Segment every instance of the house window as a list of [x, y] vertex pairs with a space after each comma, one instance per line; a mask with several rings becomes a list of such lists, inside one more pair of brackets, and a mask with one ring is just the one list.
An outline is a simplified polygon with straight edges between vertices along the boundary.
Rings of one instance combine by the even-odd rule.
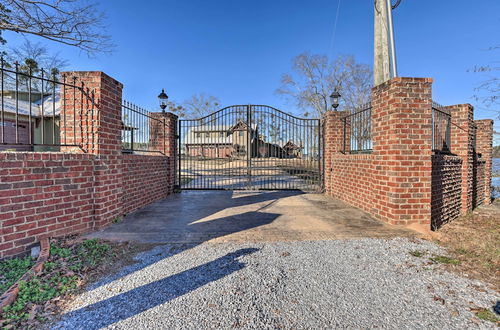
[[220, 138], [223, 138], [225, 134], [223, 133], [225, 132], [220, 132], [219, 135]]
[[196, 138], [201, 138], [201, 133], [196, 133], [195, 136], [196, 134]]
[[206, 132], [205, 135], [205, 137], [209, 138], [210, 137], [210, 133], [208, 132]]
[[242, 137], [244, 136], [244, 131], [239, 131], [239, 136]]

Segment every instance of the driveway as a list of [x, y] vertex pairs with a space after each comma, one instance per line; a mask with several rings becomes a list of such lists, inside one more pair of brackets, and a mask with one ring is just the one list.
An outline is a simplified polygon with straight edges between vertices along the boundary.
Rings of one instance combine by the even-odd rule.
[[121, 223], [114, 224], [102, 231], [93, 233], [88, 236], [114, 240], [130, 240], [145, 243], [162, 243], [247, 242], [321, 240], [349, 238], [411, 236], [416, 235], [412, 231], [375, 220], [365, 213], [338, 200], [319, 194], [308, 194], [292, 191], [242, 192], [222, 191], [185, 191], [157, 202], [126, 216]]
[[[473, 308], [491, 308], [500, 296], [479, 282], [461, 278], [446, 272], [437, 264], [429, 264], [429, 256], [445, 253], [441, 248], [429, 242], [397, 238], [393, 239], [369, 239], [279, 242], [161, 245], [136, 257], [137, 262], [90, 286], [88, 290], [66, 305], [63, 317], [53, 328], [60, 329], [300, 329], [496, 329], [495, 324], [475, 318]], [[413, 256], [412, 251], [425, 251], [422, 257]]]
[[431, 256], [447, 254], [444, 249], [432, 243], [415, 238], [412, 232], [375, 221], [362, 212], [333, 199], [320, 195], [281, 191], [256, 193], [246, 192], [182, 192], [127, 216], [123, 221], [91, 236], [110, 239], [131, 240], [160, 244], [151, 250], [136, 256], [136, 262], [89, 286], [88, 290], [67, 304], [60, 321], [51, 326], [55, 329], [304, 329], [329, 329], [336, 328], [359, 329], [496, 329], [495, 324], [479, 320], [473, 313], [474, 309], [492, 307], [500, 297], [484, 284], [448, 273], [440, 265], [429, 261]]

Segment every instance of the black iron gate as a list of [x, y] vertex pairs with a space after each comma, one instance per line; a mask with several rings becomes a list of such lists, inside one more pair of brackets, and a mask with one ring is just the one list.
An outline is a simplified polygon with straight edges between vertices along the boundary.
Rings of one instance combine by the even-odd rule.
[[179, 144], [178, 185], [183, 189], [199, 189], [210, 190], [214, 189], [237, 190], [297, 190], [318, 192], [322, 190], [323, 147], [321, 120], [317, 119], [299, 118], [268, 106], [258, 105], [236, 105], [222, 109], [203, 118], [179, 120]]

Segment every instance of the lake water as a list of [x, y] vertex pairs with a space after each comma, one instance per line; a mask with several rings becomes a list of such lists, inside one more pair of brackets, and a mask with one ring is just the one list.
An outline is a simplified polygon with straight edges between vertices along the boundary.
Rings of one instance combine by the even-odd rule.
[[492, 170], [493, 174], [492, 181], [492, 185], [496, 188], [494, 192], [493, 193], [493, 197], [496, 198], [500, 198], [500, 158], [493, 158], [493, 168]]

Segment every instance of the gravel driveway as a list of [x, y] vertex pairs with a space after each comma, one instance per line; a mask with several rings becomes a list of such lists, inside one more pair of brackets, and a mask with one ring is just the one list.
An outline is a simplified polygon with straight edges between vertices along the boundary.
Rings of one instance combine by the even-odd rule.
[[409, 251], [427, 251], [427, 256], [445, 253], [438, 246], [428, 242], [398, 238], [393, 240], [375, 239], [237, 244], [233, 243], [204, 243], [196, 246], [164, 245], [137, 256], [138, 263], [127, 267], [118, 273], [95, 284], [70, 304], [62, 320], [53, 327], [57, 329], [92, 329], [105, 327], [124, 329], [160, 328], [167, 329], [211, 329], [220, 328], [269, 329], [376, 328], [399, 329], [448, 329], [495, 328], [495, 324], [478, 320], [470, 310], [474, 307], [491, 308], [500, 297], [479, 282], [458, 277], [444, 271], [440, 265], [429, 265], [427, 257], [413, 257]]

